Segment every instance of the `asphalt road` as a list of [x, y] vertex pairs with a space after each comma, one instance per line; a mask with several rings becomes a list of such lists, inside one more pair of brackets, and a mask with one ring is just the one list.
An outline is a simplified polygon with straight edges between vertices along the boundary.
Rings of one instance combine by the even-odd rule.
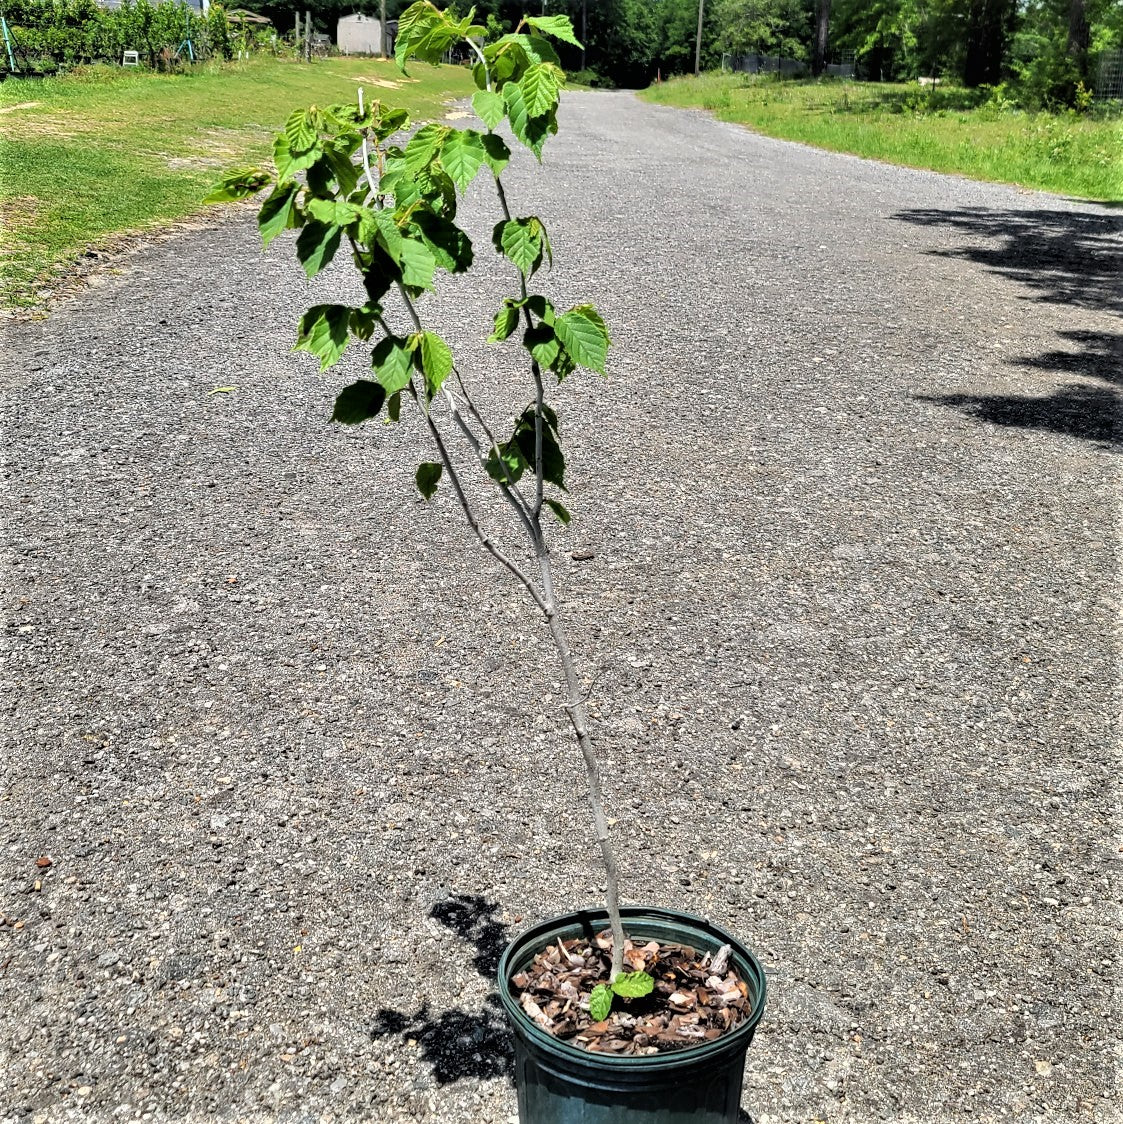
[[[739, 933], [770, 966], [772, 998], [748, 1060], [743, 1106], [759, 1124], [829, 1121], [1117, 1121], [1118, 820], [1117, 535], [1121, 284], [1119, 213], [1058, 198], [823, 153], [617, 94], [569, 95], [542, 170], [528, 158], [506, 178], [515, 213], [540, 213], [554, 241], [556, 301], [593, 300], [615, 338], [608, 381], [579, 373], [557, 391], [576, 522], [557, 536], [568, 625], [591, 695], [628, 898], [704, 914]], [[427, 507], [411, 496], [412, 467], [429, 456], [417, 421], [346, 431], [327, 423], [335, 391], [363, 370], [358, 348], [328, 376], [288, 349], [304, 305], [356, 292], [343, 267], [308, 285], [284, 246], [261, 255], [249, 214], [140, 250], [42, 322], [7, 325], [2, 352], [4, 676], [0, 808], [0, 1120], [409, 1121], [505, 1124], [514, 1112], [507, 1047], [490, 977], [502, 941], [521, 924], [598, 900], [599, 874], [547, 638], [511, 583], [468, 537], [446, 489]], [[426, 305], [490, 410], [510, 415], [529, 398], [510, 351], [477, 343], [512, 279], [489, 249], [493, 201], [481, 182], [465, 207], [484, 266], [482, 288], [456, 283]]]

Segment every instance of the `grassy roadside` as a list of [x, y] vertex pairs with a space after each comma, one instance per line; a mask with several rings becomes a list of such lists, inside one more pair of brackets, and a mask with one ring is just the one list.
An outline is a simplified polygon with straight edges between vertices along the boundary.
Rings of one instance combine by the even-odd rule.
[[366, 59], [325, 59], [308, 66], [286, 60], [258, 59], [177, 75], [160, 75], [99, 68], [49, 80], [9, 80], [0, 85], [0, 304], [7, 307], [35, 305], [58, 274], [65, 273], [86, 250], [130, 232], [141, 231], [192, 215], [221, 168], [268, 158], [272, 134], [297, 105], [349, 100], [361, 83], [370, 97], [382, 97], [408, 109], [416, 120], [441, 116], [447, 99], [468, 96], [473, 87], [467, 69], [418, 67], [405, 79], [391, 62]]
[[1113, 203], [1123, 199], [1123, 118], [1096, 119], [1048, 114], [1029, 114], [985, 103], [980, 93], [952, 88], [922, 90], [915, 86], [834, 81], [783, 81], [739, 75], [705, 75], [700, 78], [678, 78], [650, 88], [640, 95], [653, 103], [710, 110], [722, 120], [743, 124], [767, 135], [890, 162]]

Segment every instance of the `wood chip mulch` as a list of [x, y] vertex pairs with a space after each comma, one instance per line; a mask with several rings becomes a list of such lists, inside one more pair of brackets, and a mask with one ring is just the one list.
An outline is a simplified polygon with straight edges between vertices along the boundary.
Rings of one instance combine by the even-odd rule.
[[559, 940], [541, 951], [529, 967], [513, 976], [510, 983], [528, 1017], [549, 1033], [591, 1052], [625, 1055], [650, 1055], [678, 1050], [714, 1040], [743, 1022], [751, 1013], [750, 991], [728, 962], [728, 949], [702, 954], [687, 945], [625, 942], [624, 971], [645, 971], [656, 979], [651, 995], [633, 999], [614, 998], [611, 1012], [605, 1020], [593, 1023], [589, 1013], [590, 994], [597, 984], [608, 982], [611, 965], [611, 934], [606, 931], [592, 939]]

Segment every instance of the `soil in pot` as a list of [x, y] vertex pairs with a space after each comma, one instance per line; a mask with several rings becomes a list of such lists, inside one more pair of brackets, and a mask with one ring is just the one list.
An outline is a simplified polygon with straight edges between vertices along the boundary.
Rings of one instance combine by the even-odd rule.
[[589, 1013], [590, 994], [597, 985], [608, 983], [611, 964], [611, 935], [607, 930], [590, 938], [558, 939], [537, 953], [530, 964], [511, 978], [510, 984], [527, 1016], [550, 1035], [590, 1052], [623, 1056], [646, 1056], [677, 1051], [716, 1040], [751, 1017], [753, 1001], [748, 984], [737, 975], [726, 949], [702, 952], [688, 945], [650, 940], [643, 944], [625, 940], [624, 971], [646, 971], [656, 983], [650, 995], [628, 999], [616, 997], [608, 1017], [596, 1022]]

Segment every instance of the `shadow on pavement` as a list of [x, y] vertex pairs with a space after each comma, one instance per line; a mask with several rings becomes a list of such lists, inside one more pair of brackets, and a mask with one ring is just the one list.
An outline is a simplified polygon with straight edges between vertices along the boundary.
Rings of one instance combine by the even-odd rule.
[[953, 249], [929, 250], [930, 255], [965, 259], [1024, 285], [1033, 293], [1035, 300], [1094, 310], [1123, 312], [1123, 286], [1120, 281], [1123, 258], [1123, 217], [1106, 214], [1043, 210], [1012, 211], [983, 209], [948, 210], [920, 209], [899, 212], [893, 218], [915, 225], [952, 227], [970, 237], [969, 243]]
[[[442, 1085], [468, 1078], [483, 1079], [503, 1077], [513, 1081], [513, 1055], [507, 1023], [496, 994], [487, 996], [485, 1008], [477, 1013], [455, 1008], [435, 1015], [427, 1003], [413, 1015], [386, 1008], [378, 1011], [370, 1031], [372, 1040], [396, 1035], [404, 1041], [414, 1039], [419, 1044], [424, 1061], [430, 1065], [435, 1080]], [[506, 927], [495, 918], [499, 907], [479, 896], [452, 895], [436, 903], [429, 915], [477, 947], [473, 963], [482, 976], [490, 982], [494, 981], [500, 957], [509, 939]]]
[[[958, 248], [927, 251], [937, 256], [961, 258], [1026, 286], [1035, 301], [1110, 313], [1123, 313], [1123, 218], [1114, 215], [1042, 210], [1015, 211], [919, 209], [897, 213], [895, 219], [917, 225], [953, 227], [970, 239]], [[1059, 336], [1077, 350], [1056, 349], [1015, 361], [1023, 367], [1075, 376], [1083, 380], [1056, 387], [1047, 395], [978, 395], [956, 394], [923, 396], [920, 400], [959, 409], [968, 415], [993, 424], [1051, 431], [1103, 444], [1118, 444], [1123, 434], [1118, 388], [1123, 378], [1123, 334], [1086, 331], [1064, 331]]]

